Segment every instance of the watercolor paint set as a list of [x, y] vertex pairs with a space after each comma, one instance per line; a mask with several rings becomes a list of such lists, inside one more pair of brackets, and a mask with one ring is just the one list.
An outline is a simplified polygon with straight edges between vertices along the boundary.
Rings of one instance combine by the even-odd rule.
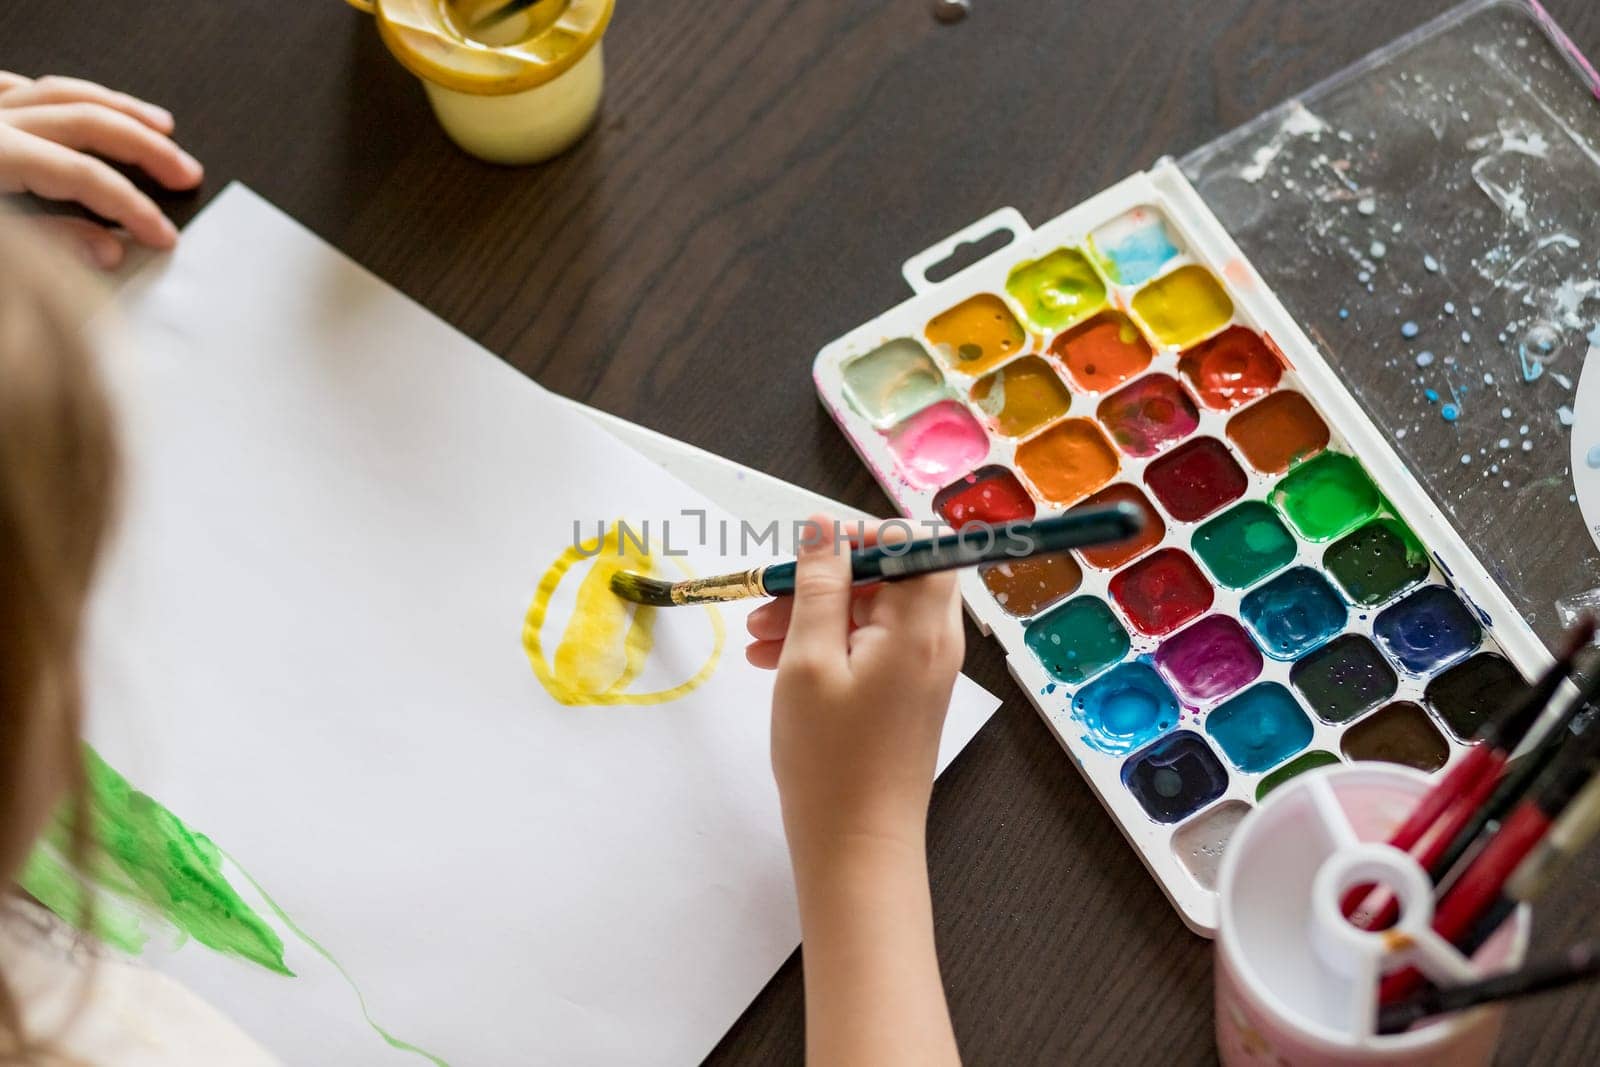
[[[1484, 717], [1548, 661], [1548, 653], [1171, 161], [1125, 180], [1035, 230], [1004, 208], [907, 261], [903, 273], [917, 295], [824, 347], [813, 373], [822, 401], [904, 515], [964, 527], [1063, 513], [1073, 508], [1125, 500], [1146, 515], [1144, 533], [1129, 543], [982, 567], [961, 577], [969, 612], [1005, 649], [1011, 671], [1188, 924], [1202, 935], [1215, 932], [1217, 866], [1232, 829], [1272, 789], [1308, 769], [1340, 761], [1385, 760], [1433, 773], [1461, 754]], [[1011, 243], [942, 282], [929, 282], [926, 271], [995, 231], [1010, 231]]]

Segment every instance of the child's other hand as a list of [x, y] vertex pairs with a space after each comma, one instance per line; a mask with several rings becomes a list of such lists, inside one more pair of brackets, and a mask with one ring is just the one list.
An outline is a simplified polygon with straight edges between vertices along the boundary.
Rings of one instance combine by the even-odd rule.
[[960, 598], [954, 573], [947, 572], [855, 591], [851, 587], [848, 545], [834, 543], [836, 524], [824, 516], [811, 519], [819, 534], [800, 546], [795, 595], [763, 605], [749, 616], [748, 629], [755, 639], [746, 654], [756, 666], [777, 667], [772, 717], [772, 758], [791, 849], [800, 863], [832, 854], [851, 841], [904, 843], [920, 852], [943, 722], [964, 649]]
[[[169, 189], [184, 190], [196, 187], [204, 177], [201, 165], [171, 140], [175, 120], [166, 110], [90, 82], [56, 76], [32, 79], [0, 70], [0, 193], [31, 193], [46, 200], [75, 202], [124, 229], [137, 241], [161, 250], [173, 247], [178, 232], [149, 196], [100, 157], [135, 166]], [[86, 219], [61, 216], [39, 220], [75, 241], [88, 259], [107, 270], [121, 263], [124, 252], [121, 240], [106, 227]]]

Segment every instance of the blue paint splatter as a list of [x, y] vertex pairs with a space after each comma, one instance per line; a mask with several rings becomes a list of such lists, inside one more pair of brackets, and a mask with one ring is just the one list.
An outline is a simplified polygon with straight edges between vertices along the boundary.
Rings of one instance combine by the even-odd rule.
[[1552, 357], [1558, 349], [1561, 338], [1553, 326], [1540, 322], [1529, 327], [1518, 346], [1519, 357], [1523, 379], [1531, 383], [1544, 373], [1544, 361]]
[[1415, 359], [1416, 365], [1420, 367], [1426, 367], [1432, 364], [1435, 358], [1434, 354], [1430, 351], [1426, 350], [1418, 353]]
[[1418, 325], [1413, 321], [1408, 320], [1401, 325], [1400, 330], [1402, 336], [1408, 339], [1415, 338], [1420, 332]]
[[1455, 404], [1446, 403], [1441, 407], [1441, 416], [1446, 422], [1455, 422], [1459, 416], [1459, 410]]
[[1437, 403], [1439, 400], [1439, 395], [1437, 391], [1431, 388], [1424, 390], [1424, 396], [1428, 403]]
[[[1341, 307], [1338, 311], [1338, 315], [1340, 319], [1348, 319], [1349, 315], [1349, 309]], [[1597, 332], [1600, 332], [1600, 328], [1597, 328]]]

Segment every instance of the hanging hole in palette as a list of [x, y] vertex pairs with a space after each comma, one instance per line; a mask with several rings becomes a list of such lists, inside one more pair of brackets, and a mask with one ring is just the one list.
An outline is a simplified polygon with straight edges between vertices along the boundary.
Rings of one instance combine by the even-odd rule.
[[949, 256], [927, 267], [924, 271], [924, 277], [931, 283], [937, 284], [949, 279], [968, 267], [977, 263], [1011, 243], [1015, 235], [1009, 230], [1003, 228], [994, 230], [974, 241], [961, 242], [954, 248]]

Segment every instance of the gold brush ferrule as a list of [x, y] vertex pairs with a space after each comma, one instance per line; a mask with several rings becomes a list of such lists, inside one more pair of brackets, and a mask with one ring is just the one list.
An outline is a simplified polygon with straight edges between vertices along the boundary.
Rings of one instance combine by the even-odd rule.
[[744, 572], [688, 580], [674, 584], [671, 595], [675, 604], [682, 605], [721, 602], [768, 596], [763, 581], [763, 568], [758, 567]]

